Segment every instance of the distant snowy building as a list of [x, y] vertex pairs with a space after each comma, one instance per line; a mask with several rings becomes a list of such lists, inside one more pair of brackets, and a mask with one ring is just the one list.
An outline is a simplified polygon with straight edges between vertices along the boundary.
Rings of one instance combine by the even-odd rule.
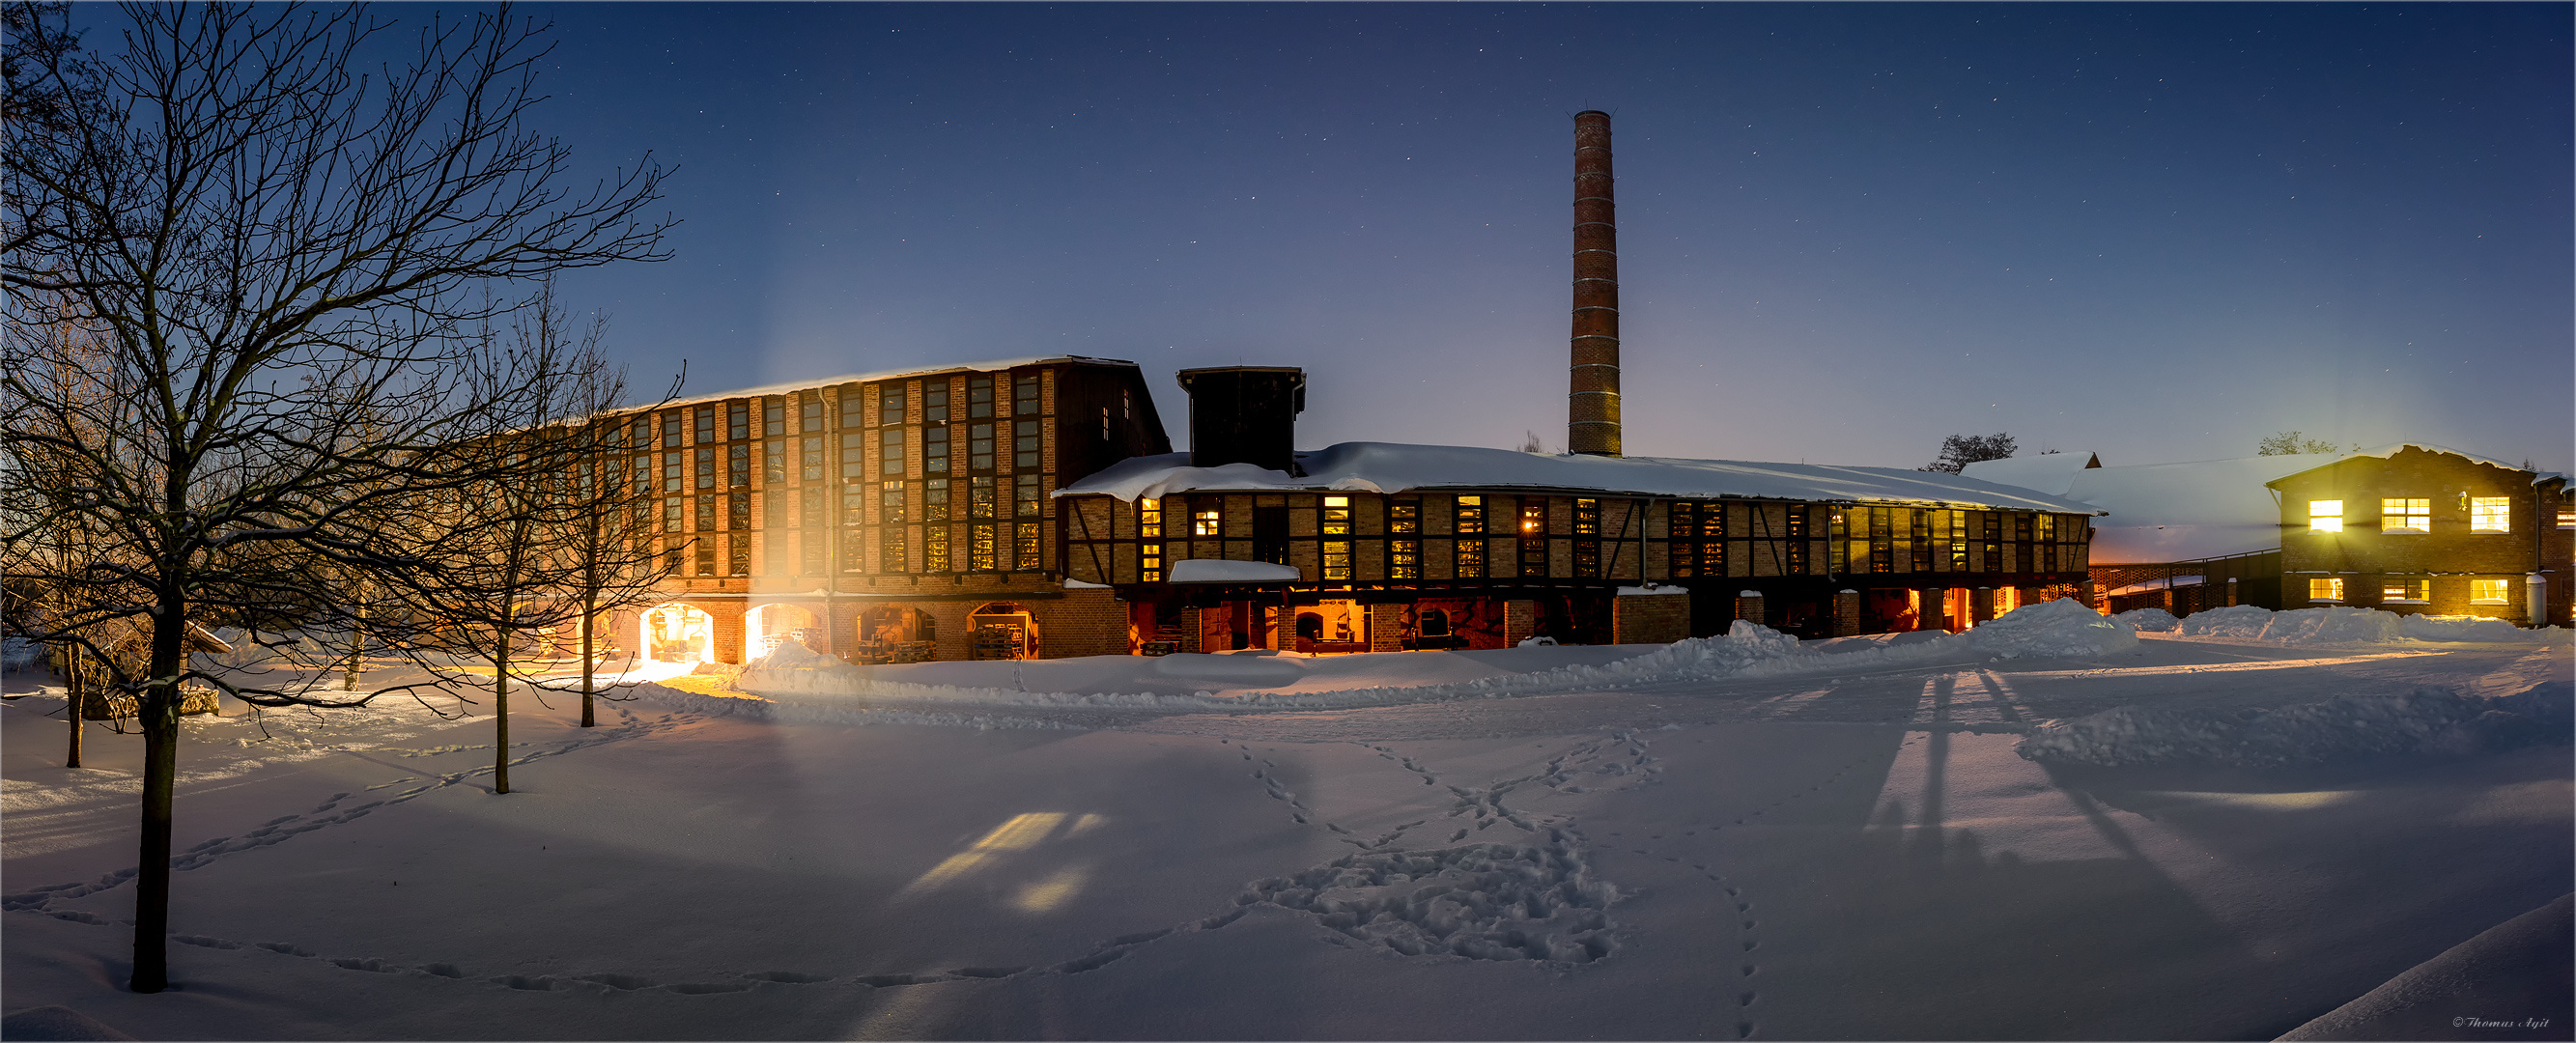
[[[2257, 456], [2213, 461], [2104, 467], [2071, 465], [2075, 453], [1970, 463], [1964, 475], [2066, 497], [2108, 512], [2096, 526], [2090, 566], [2095, 593], [2111, 611], [2155, 605], [2180, 614], [2237, 603], [2279, 609], [2321, 604], [2365, 604], [2397, 611], [2527, 618], [2526, 593], [2495, 598], [2499, 583], [2543, 575], [2552, 605], [2566, 604], [2566, 478], [2436, 446], [2401, 443], [2353, 453]], [[2481, 499], [2488, 504], [2485, 524], [2508, 526], [2473, 531], [2473, 510]], [[2332, 504], [2341, 514], [2311, 517], [2315, 504]], [[2381, 529], [2385, 518], [2399, 518], [2399, 528]], [[2518, 532], [2525, 540], [2482, 538]], [[2344, 525], [2332, 535], [2312, 525]], [[2498, 511], [2524, 520], [2507, 524]]]

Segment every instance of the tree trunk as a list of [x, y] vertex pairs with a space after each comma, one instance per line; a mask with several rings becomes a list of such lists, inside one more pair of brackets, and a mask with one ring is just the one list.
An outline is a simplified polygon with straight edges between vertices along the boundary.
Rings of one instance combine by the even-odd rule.
[[185, 615], [164, 603], [163, 610], [154, 614], [150, 678], [138, 696], [138, 714], [144, 735], [145, 759], [142, 786], [142, 815], [136, 903], [134, 957], [130, 988], [136, 993], [157, 993], [168, 986], [167, 943], [169, 928], [174, 783], [181, 698], [177, 687], [186, 628]]
[[494, 686], [496, 721], [496, 794], [508, 794], [509, 790], [508, 768], [509, 764], [508, 681], [509, 636], [506, 626], [500, 629], [495, 658], [496, 674]]
[[585, 590], [583, 603], [581, 656], [582, 662], [581, 694], [582, 706], [580, 726], [584, 728], [595, 727], [593, 703], [594, 682], [595, 628], [596, 618], [589, 591]]
[[360, 682], [364, 616], [363, 606], [355, 608], [348, 662], [344, 678], [344, 691], [357, 691]]
[[66, 644], [64, 648], [68, 658], [67, 703], [70, 730], [66, 768], [82, 768], [82, 748], [85, 702], [85, 690], [82, 674], [82, 653], [78, 644]]

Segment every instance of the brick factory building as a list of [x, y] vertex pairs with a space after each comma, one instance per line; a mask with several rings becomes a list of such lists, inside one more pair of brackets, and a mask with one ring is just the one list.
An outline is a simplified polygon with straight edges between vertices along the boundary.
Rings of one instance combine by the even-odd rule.
[[1123, 652], [1123, 612], [1106, 591], [1062, 584], [1054, 491], [1121, 459], [1169, 451], [1169, 439], [1133, 362], [1059, 355], [850, 376], [693, 398], [618, 418], [628, 452], [616, 458], [639, 496], [638, 530], [658, 532], [667, 575], [657, 587], [668, 599], [611, 621], [619, 643], [658, 660], [743, 662], [788, 639], [857, 661], [1084, 655]]

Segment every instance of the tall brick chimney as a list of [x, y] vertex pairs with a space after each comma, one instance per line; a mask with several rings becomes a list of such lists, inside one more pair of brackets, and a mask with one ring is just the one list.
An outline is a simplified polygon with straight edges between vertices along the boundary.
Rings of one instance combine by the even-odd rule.
[[1622, 456], [1620, 391], [1617, 263], [1609, 114], [1589, 109], [1576, 115], [1573, 293], [1568, 448], [1574, 454]]

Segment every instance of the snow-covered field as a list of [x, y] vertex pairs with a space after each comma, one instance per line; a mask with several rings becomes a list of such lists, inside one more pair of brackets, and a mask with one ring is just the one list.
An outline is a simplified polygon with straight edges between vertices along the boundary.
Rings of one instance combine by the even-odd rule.
[[446, 720], [404, 700], [362, 710], [189, 719], [183, 744], [171, 992], [127, 994], [136, 739], [91, 729], [84, 771], [62, 769], [61, 697], [49, 674], [12, 674], [0, 720], [5, 1009], [64, 1006], [137, 1038], [1875, 1038], [2273, 1038], [2388, 983], [2412, 1016], [2549, 1023], [2459, 1030], [2459, 1039], [2570, 1038], [2568, 971], [2536, 967], [2541, 988], [2468, 993], [2393, 979], [2448, 950], [2566, 894], [2575, 873], [2566, 634], [2415, 633], [2366, 621], [2147, 632], [2030, 611], [1963, 636], [1905, 635], [1804, 645], [1758, 631], [1679, 645], [1336, 657], [1218, 656], [833, 668], [782, 657], [732, 682], [643, 687], [584, 731], [563, 699], [513, 715], [513, 794], [490, 793], [491, 719]]

